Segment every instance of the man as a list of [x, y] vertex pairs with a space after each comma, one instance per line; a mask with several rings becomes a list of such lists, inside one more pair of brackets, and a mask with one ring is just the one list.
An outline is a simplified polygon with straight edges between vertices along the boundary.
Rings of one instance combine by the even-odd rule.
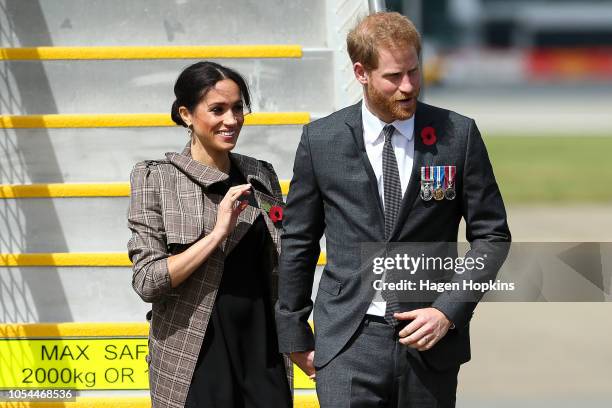
[[[469, 324], [476, 302], [457, 301], [451, 292], [442, 294], [431, 302], [399, 303], [397, 299], [380, 297], [371, 283], [375, 277], [361, 261], [361, 243], [420, 242], [456, 242], [460, 217], [465, 218], [472, 255], [477, 256], [490, 243], [511, 241], [505, 210], [482, 139], [473, 120], [449, 111], [418, 102], [421, 75], [419, 69], [420, 36], [411, 21], [397, 13], [377, 13], [362, 19], [348, 35], [347, 46], [356, 79], [363, 85], [364, 101], [305, 126], [297, 151], [285, 215], [280, 264], [279, 299], [276, 307], [279, 343], [282, 352], [291, 353], [292, 360], [314, 380], [316, 371], [317, 393], [321, 407], [454, 407], [459, 366], [470, 359]], [[314, 307], [315, 338], [307, 321], [312, 310], [311, 288], [323, 232], [326, 237], [327, 263], [321, 278]], [[446, 182], [428, 173], [446, 168]], [[400, 313], [391, 313], [398, 305]]]

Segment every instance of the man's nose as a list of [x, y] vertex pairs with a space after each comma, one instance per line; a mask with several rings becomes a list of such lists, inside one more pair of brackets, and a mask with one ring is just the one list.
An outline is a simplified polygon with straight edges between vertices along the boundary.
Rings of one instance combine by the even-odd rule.
[[412, 80], [410, 75], [407, 74], [403, 76], [403, 77], [399, 87], [399, 90], [404, 93], [411, 93], [414, 89], [414, 84]]

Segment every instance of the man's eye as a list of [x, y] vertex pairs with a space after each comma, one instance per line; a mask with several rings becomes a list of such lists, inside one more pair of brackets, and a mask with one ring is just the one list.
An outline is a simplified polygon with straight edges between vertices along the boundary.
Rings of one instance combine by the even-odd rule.
[[392, 80], [390, 81], [395, 81], [399, 80], [402, 76], [402, 74], [400, 73], [392, 73], [387, 75], [387, 79]]

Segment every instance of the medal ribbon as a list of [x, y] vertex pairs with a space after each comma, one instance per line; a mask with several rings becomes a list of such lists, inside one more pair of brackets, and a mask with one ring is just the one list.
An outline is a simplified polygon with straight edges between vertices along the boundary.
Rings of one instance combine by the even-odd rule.
[[434, 166], [424, 166], [422, 167], [421, 168], [421, 179], [427, 181], [431, 181], [434, 175]]
[[455, 178], [456, 168], [455, 166], [445, 166], [445, 175], [446, 177], [444, 181], [444, 185], [445, 191], [449, 186], [453, 186], [453, 182]]
[[436, 166], [435, 169], [435, 187], [440, 187], [443, 185], [444, 179], [444, 166]]

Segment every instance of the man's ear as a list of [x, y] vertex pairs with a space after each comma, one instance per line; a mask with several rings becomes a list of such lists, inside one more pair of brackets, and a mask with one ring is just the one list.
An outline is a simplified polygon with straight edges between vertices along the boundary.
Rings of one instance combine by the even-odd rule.
[[187, 126], [190, 126], [192, 123], [191, 113], [189, 111], [185, 106], [180, 106], [178, 110], [179, 114]]
[[355, 77], [362, 85], [366, 85], [368, 82], [368, 76], [366, 71], [364, 67], [360, 62], [357, 62], [353, 64], [353, 69]]

